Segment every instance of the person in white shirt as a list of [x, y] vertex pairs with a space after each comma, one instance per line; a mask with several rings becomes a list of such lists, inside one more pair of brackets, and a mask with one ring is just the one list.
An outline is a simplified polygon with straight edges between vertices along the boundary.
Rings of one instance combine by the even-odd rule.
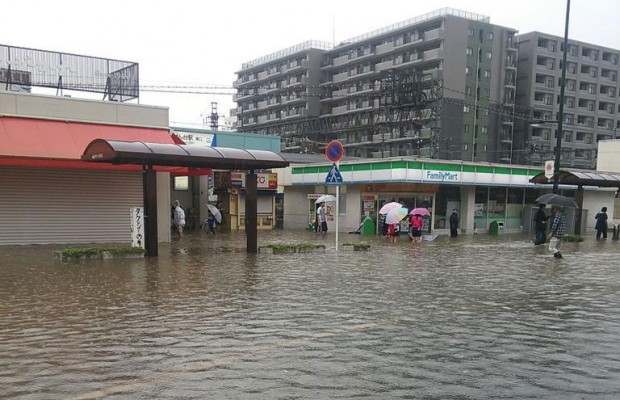
[[317, 210], [317, 232], [324, 234], [327, 232], [327, 224], [326, 215], [325, 202], [321, 203], [318, 209]]
[[173, 214], [173, 222], [179, 233], [179, 237], [183, 239], [183, 229], [185, 225], [185, 213], [183, 209], [181, 208], [180, 203], [177, 199], [173, 204], [174, 209]]

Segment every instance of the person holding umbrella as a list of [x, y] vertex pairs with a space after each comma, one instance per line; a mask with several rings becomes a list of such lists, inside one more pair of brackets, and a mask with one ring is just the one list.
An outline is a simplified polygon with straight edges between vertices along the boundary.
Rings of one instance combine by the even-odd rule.
[[327, 227], [326, 210], [325, 206], [325, 202], [321, 202], [318, 209], [316, 213], [317, 217], [317, 232], [322, 234], [323, 235], [327, 232], [328, 228]]
[[430, 215], [427, 209], [421, 208], [414, 208], [410, 213], [411, 217], [410, 218], [410, 230], [409, 234], [412, 240], [412, 243], [419, 243], [422, 235], [422, 231], [424, 222], [422, 215], [426, 215], [426, 216]]
[[550, 232], [548, 236], [549, 244], [549, 250], [555, 258], [563, 258], [561, 253], [558, 248], [559, 248], [561, 244], [561, 240], [566, 232], [566, 220], [560, 206], [556, 205], [552, 205], [552, 210], [553, 218], [551, 227]]
[[539, 204], [539, 209], [536, 214], [534, 219], [535, 225], [535, 234], [536, 236], [534, 244], [537, 245], [544, 244], [546, 240], [546, 232], [547, 222], [550, 217], [545, 214], [545, 204]]

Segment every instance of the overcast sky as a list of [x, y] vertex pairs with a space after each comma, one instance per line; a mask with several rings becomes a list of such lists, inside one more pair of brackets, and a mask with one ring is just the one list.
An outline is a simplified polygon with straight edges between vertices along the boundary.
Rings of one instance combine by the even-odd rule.
[[[304, 2], [267, 0], [260, 1], [232, 0], [213, 1], [161, 0], [142, 1], [120, 0], [92, 1], [55, 0], [51, 1], [18, 0], [2, 6], [3, 16], [0, 25], [0, 44], [28, 47], [133, 61], [140, 64], [141, 85], [175, 84], [218, 85], [231, 86], [242, 63], [309, 39], [336, 42], [444, 7], [452, 7], [489, 16], [492, 23], [516, 29], [522, 33], [536, 30], [563, 37], [566, 0], [444, 0], [430, 1], [408, 0], [399, 1], [333, 0], [317, 0]], [[569, 38], [620, 49], [620, 0], [572, 0]], [[171, 124], [202, 127], [202, 114], [210, 113], [210, 102], [218, 102], [219, 114], [227, 114], [234, 105], [231, 96], [145, 93], [141, 94], [140, 103], [170, 107]]]

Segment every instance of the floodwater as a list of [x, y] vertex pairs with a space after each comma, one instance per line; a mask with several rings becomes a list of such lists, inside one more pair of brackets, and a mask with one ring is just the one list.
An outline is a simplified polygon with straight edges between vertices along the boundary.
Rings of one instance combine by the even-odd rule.
[[[311, 241], [328, 245], [322, 253], [247, 256], [243, 234], [208, 236], [202, 232], [160, 247], [160, 258], [63, 262], [51, 259], [58, 246], [0, 247], [0, 398], [25, 399], [349, 399], [354, 398], [473, 399], [620, 399], [620, 242], [598, 241], [591, 237], [581, 244], [563, 243], [564, 260], [553, 259], [542, 246], [532, 246], [532, 238], [520, 235], [443, 237], [415, 246], [372, 238], [370, 252], [335, 252], [333, 232], [321, 239], [310, 232], [259, 232], [259, 243]], [[341, 234], [340, 241], [362, 240], [359, 235]]]

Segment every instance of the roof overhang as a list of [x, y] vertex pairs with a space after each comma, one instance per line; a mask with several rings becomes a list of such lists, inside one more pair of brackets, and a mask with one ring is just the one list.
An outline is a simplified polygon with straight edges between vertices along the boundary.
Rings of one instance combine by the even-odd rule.
[[139, 141], [129, 141], [94, 139], [86, 148], [81, 157], [82, 161], [93, 162], [103, 162], [117, 164], [131, 164], [161, 166], [173, 166], [199, 168], [248, 170], [278, 168], [286, 167], [290, 164], [277, 153], [261, 150], [247, 150], [217, 147], [219, 148], [196, 145], [190, 145], [151, 143]]
[[[561, 169], [559, 173], [559, 184], [583, 186], [588, 186], [609, 187], [620, 188], [620, 173], [605, 172], [589, 170], [567, 169]], [[530, 179], [530, 182], [538, 184], [548, 184], [551, 182], [542, 172]]]

